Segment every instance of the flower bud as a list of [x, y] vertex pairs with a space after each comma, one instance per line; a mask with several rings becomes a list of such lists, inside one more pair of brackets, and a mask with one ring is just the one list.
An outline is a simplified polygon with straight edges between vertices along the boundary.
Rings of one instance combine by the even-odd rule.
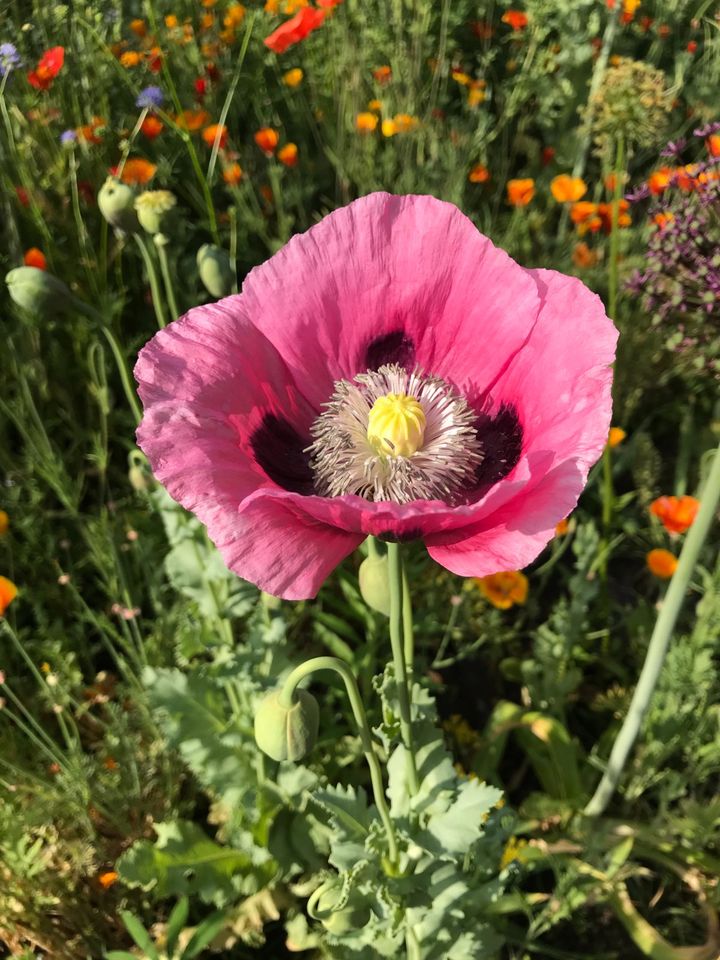
[[112, 177], [108, 177], [99, 192], [97, 198], [98, 206], [103, 216], [111, 226], [129, 233], [136, 232], [139, 226], [136, 212], [134, 207], [136, 194], [133, 188]]
[[281, 691], [277, 690], [267, 695], [261, 702], [255, 714], [254, 729], [256, 743], [261, 750], [276, 761], [287, 760], [297, 761], [307, 754], [316, 744], [319, 722], [319, 707], [314, 697], [305, 690], [296, 690], [294, 694], [294, 703], [288, 708], [280, 702]]
[[128, 477], [130, 484], [135, 491], [140, 492], [145, 492], [151, 489], [153, 485], [153, 478], [146, 458], [137, 450], [130, 453], [128, 457], [129, 468], [128, 473]]
[[133, 202], [139, 223], [147, 233], [154, 235], [171, 230], [171, 222], [173, 218], [173, 212], [177, 202], [176, 197], [169, 190], [152, 190], [141, 193]]
[[23, 308], [34, 313], [57, 313], [72, 305], [75, 298], [65, 283], [45, 270], [29, 266], [23, 266], [9, 271], [5, 278], [9, 293], [13, 301]]
[[363, 560], [360, 566], [358, 575], [360, 592], [364, 600], [371, 609], [386, 616], [390, 616], [390, 597], [388, 564], [387, 555], [377, 557], [370, 556]]
[[235, 277], [228, 254], [220, 248], [212, 244], [204, 244], [198, 251], [196, 259], [201, 281], [212, 297], [221, 298], [231, 294]]
[[324, 882], [314, 893], [310, 899], [307, 906], [308, 912], [314, 919], [319, 920], [328, 931], [336, 936], [342, 936], [361, 929], [366, 926], [370, 919], [370, 909], [367, 903], [354, 899], [352, 895], [340, 906], [343, 897], [342, 884], [334, 878]]

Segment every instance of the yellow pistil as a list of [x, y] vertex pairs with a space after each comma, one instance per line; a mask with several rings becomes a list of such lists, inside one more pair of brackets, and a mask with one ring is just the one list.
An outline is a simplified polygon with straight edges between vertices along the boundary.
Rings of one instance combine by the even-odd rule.
[[426, 424], [426, 418], [421, 404], [414, 398], [405, 394], [395, 394], [391, 393], [376, 399], [369, 413], [367, 435], [370, 442], [380, 455], [395, 457], [410, 457], [420, 448], [423, 442]]

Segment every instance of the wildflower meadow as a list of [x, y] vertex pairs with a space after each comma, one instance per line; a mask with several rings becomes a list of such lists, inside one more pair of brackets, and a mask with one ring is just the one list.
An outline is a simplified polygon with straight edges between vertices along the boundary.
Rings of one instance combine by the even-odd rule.
[[0, 678], [0, 955], [28, 960], [190, 960], [195, 957], [331, 960], [720, 960], [720, 8], [710, 0], [30, 0], [0, 0]]

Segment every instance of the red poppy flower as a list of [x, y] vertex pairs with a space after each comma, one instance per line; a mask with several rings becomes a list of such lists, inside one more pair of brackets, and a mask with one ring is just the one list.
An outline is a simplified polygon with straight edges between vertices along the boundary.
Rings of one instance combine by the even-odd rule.
[[45, 52], [40, 60], [36, 70], [28, 72], [28, 81], [35, 89], [46, 90], [50, 88], [54, 79], [61, 69], [64, 63], [65, 52], [63, 47], [57, 46]]
[[290, 47], [305, 39], [310, 33], [321, 26], [325, 17], [325, 11], [310, 7], [304, 7], [294, 16], [285, 22], [264, 40], [264, 44], [272, 51], [279, 54], [284, 52]]

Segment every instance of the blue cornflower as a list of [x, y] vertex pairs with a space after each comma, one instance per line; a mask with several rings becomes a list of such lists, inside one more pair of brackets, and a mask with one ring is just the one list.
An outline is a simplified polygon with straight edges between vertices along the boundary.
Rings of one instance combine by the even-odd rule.
[[66, 129], [60, 136], [60, 140], [62, 144], [66, 145], [77, 141], [77, 134], [75, 130], [71, 129]]
[[160, 108], [164, 101], [164, 96], [162, 90], [157, 86], [152, 85], [143, 89], [139, 94], [136, 100], [136, 106], [143, 109], [153, 109]]
[[0, 77], [4, 77], [12, 70], [20, 66], [21, 60], [16, 47], [11, 43], [2, 43], [0, 46]]

